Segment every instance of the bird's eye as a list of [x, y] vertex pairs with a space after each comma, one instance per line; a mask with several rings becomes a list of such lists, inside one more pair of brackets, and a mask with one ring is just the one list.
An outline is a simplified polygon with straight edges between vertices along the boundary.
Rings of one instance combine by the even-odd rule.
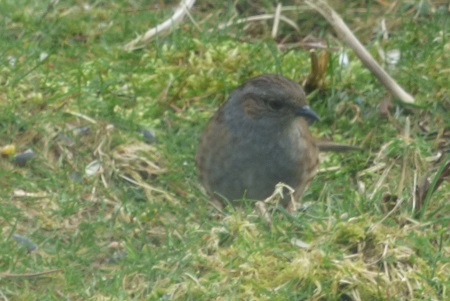
[[271, 109], [277, 111], [283, 108], [283, 103], [279, 101], [269, 101], [268, 104]]

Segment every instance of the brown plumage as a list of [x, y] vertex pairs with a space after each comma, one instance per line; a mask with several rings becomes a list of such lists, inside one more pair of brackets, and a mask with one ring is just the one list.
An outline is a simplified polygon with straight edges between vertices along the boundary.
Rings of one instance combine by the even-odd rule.
[[[219, 200], [225, 198], [231, 201], [245, 197], [249, 199], [263, 200], [271, 195], [277, 183], [283, 182], [295, 189], [295, 197], [298, 201], [302, 194], [316, 173], [318, 164], [318, 148], [310, 135], [308, 124], [319, 119], [316, 113], [307, 106], [304, 92], [299, 84], [283, 76], [267, 74], [256, 77], [248, 81], [233, 91], [228, 99], [214, 115], [209, 122], [203, 134], [197, 151], [196, 162], [199, 178], [209, 195]], [[291, 212], [296, 208], [287, 201], [283, 203]]]

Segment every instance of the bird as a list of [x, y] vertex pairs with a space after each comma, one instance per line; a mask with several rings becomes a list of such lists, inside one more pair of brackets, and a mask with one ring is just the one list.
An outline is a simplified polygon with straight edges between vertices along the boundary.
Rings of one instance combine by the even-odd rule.
[[[195, 158], [198, 176], [208, 195], [222, 203], [224, 199], [232, 204], [242, 199], [263, 200], [271, 196], [277, 184], [282, 182], [295, 189], [294, 196], [297, 204], [305, 190], [316, 174], [319, 162], [319, 149], [309, 130], [309, 125], [321, 119], [317, 113], [307, 105], [304, 89], [293, 80], [278, 74], [263, 74], [249, 80], [232, 91], [228, 99], [215, 113], [207, 124], [200, 139]], [[295, 211], [297, 206], [285, 198], [281, 203], [289, 212]]]

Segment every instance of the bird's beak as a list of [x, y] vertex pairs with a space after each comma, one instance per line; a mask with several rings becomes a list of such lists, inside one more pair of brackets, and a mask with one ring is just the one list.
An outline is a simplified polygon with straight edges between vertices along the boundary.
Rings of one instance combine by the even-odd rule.
[[315, 122], [316, 121], [320, 121], [320, 118], [316, 112], [311, 109], [308, 105], [305, 105], [297, 110], [297, 115], [304, 117], [307, 120], [308, 124], [311, 124]]

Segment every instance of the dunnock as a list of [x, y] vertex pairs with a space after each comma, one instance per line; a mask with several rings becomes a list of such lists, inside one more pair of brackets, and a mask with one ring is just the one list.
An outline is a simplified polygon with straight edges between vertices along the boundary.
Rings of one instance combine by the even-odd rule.
[[[213, 116], [206, 127], [197, 150], [196, 163], [200, 179], [208, 194], [217, 199], [225, 198], [231, 201], [245, 197], [249, 199], [263, 200], [271, 195], [277, 183], [282, 182], [294, 188], [296, 201], [300, 198], [303, 192], [316, 173], [318, 162], [318, 149], [309, 131], [308, 124], [320, 118], [306, 103], [305, 94], [301, 86], [294, 81], [279, 75], [267, 74], [253, 78], [233, 91], [229, 98]], [[296, 209], [286, 198], [282, 203], [290, 212]]]

